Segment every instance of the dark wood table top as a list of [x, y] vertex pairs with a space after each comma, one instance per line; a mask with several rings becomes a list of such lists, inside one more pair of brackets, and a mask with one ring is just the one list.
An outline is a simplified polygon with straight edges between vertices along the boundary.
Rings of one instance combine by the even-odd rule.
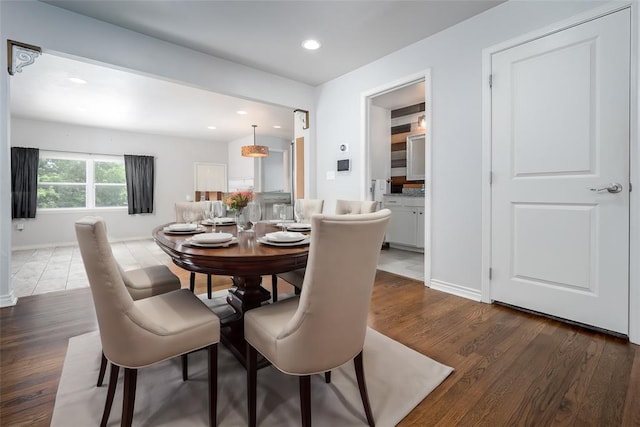
[[[263, 236], [267, 233], [280, 230], [275, 225], [263, 222], [256, 224], [255, 232], [242, 232], [238, 233], [236, 225], [217, 226], [216, 231], [231, 233], [238, 238], [238, 243], [228, 247], [214, 248], [204, 248], [192, 246], [184, 242], [193, 235], [169, 234], [164, 232], [165, 224], [154, 229], [152, 235], [157, 244], [172, 258], [174, 263], [179, 266], [191, 271], [221, 275], [240, 276], [270, 275], [302, 268], [306, 265], [309, 249], [309, 245], [282, 247], [271, 246], [259, 243], [256, 239]], [[212, 227], [206, 225], [206, 232], [212, 232]]]

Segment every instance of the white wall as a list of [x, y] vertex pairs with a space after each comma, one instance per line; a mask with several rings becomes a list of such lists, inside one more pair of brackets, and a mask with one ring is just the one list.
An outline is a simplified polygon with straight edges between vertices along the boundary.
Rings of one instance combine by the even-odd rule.
[[[451, 285], [479, 295], [481, 280], [481, 159], [482, 137], [481, 128], [482, 49], [571, 16], [601, 4], [601, 2], [535, 2], [508, 2], [318, 87], [316, 93], [317, 131], [315, 135], [318, 173], [317, 198], [325, 198], [325, 206], [333, 206], [337, 198], [356, 199], [366, 196], [368, 184], [362, 179], [363, 155], [360, 151], [363, 115], [361, 108], [363, 93], [431, 68], [432, 88], [432, 120], [432, 234], [432, 282]], [[325, 180], [325, 172], [334, 169], [337, 140], [349, 143], [353, 160], [353, 172], [348, 175], [338, 175], [335, 180]]]
[[12, 245], [14, 249], [55, 244], [74, 243], [76, 239], [73, 224], [79, 218], [88, 214], [100, 215], [106, 219], [110, 239], [150, 238], [153, 227], [175, 220], [174, 202], [185, 200], [186, 195], [194, 196], [194, 162], [225, 163], [227, 158], [227, 145], [223, 143], [127, 132], [15, 118], [11, 120], [11, 145], [53, 150], [116, 155], [130, 154], [149, 155], [155, 156], [155, 182], [154, 213], [141, 215], [129, 215], [126, 208], [117, 210], [97, 209], [68, 212], [46, 212], [38, 211], [36, 219], [14, 220], [14, 224], [24, 221], [25, 231], [18, 231], [12, 226]]

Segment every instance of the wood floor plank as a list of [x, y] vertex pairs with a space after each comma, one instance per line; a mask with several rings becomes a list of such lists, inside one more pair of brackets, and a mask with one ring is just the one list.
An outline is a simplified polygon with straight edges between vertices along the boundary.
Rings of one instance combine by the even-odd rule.
[[[369, 316], [369, 326], [421, 353], [453, 367], [455, 371], [401, 422], [399, 426], [508, 425], [571, 425], [628, 426], [640, 425], [640, 353], [638, 347], [623, 340], [501, 306], [484, 304], [426, 288], [422, 282], [378, 271]], [[58, 384], [69, 338], [97, 328], [90, 291], [86, 288], [20, 298], [17, 306], [0, 309], [0, 426], [22, 425], [47, 426], [50, 422]], [[213, 276], [214, 290], [230, 287], [230, 278], [222, 276]], [[198, 274], [196, 278], [196, 293], [206, 293], [206, 275]], [[189, 273], [174, 267], [184, 287], [189, 286]], [[293, 292], [289, 284], [279, 281], [280, 292]], [[270, 288], [270, 277], [264, 277], [264, 286]]]

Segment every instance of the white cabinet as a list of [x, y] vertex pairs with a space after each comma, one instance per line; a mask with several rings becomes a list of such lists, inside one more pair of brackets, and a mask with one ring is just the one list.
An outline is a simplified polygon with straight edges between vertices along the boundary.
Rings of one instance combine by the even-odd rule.
[[422, 249], [425, 245], [424, 238], [425, 231], [424, 218], [424, 197], [384, 196], [384, 207], [390, 209], [392, 213], [390, 223], [387, 230], [386, 237], [386, 241], [392, 245], [404, 246], [406, 247]]

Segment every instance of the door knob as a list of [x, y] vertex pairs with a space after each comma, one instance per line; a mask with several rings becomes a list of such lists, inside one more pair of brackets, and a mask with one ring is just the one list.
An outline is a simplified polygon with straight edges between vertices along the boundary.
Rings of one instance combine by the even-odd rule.
[[607, 191], [610, 193], [618, 193], [622, 191], [622, 185], [618, 183], [610, 183], [609, 186], [600, 188], [590, 188], [590, 191], [599, 192]]

